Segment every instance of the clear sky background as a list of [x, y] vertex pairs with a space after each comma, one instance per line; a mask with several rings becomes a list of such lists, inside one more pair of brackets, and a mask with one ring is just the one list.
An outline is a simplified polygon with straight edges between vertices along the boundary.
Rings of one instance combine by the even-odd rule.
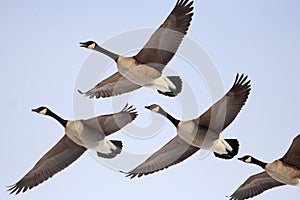
[[[199, 152], [183, 162], [166, 170], [138, 179], [130, 180], [116, 170], [106, 166], [87, 152], [74, 163], [64, 170], [32, 190], [17, 196], [9, 196], [5, 187], [18, 181], [63, 135], [63, 129], [58, 123], [48, 117], [40, 116], [30, 110], [44, 104], [64, 118], [73, 120], [74, 116], [94, 117], [84, 112], [77, 115], [74, 111], [74, 99], [83, 98], [76, 93], [79, 73], [90, 57], [106, 58], [102, 55], [93, 53], [85, 49], [79, 48], [79, 42], [91, 39], [96, 40], [100, 44], [117, 35], [141, 28], [155, 28], [159, 26], [174, 7], [176, 0], [130, 1], [89, 1], [53, 1], [47, 4], [37, 1], [1, 1], [0, 11], [1, 95], [1, 112], [2, 138], [0, 142], [1, 168], [0, 173], [0, 199], [102, 199], [106, 198], [117, 199], [224, 199], [230, 194], [251, 175], [263, 171], [259, 167], [242, 163], [236, 158], [246, 154], [250, 154], [266, 162], [270, 162], [283, 156], [295, 136], [300, 133], [299, 115], [300, 89], [300, 24], [299, 1], [291, 0], [239, 1], [196, 0], [193, 20], [188, 34], [189, 38], [203, 48], [215, 65], [226, 91], [231, 87], [237, 72], [245, 72], [252, 81], [252, 89], [248, 100], [237, 118], [221, 135], [225, 138], [238, 138], [241, 146], [238, 156], [231, 160], [227, 161], [216, 158], [211, 154], [203, 159]], [[214, 101], [203, 78], [189, 75], [190, 65], [176, 57], [167, 67], [166, 72], [173, 70], [183, 75], [186, 90], [190, 85], [197, 100], [192, 111], [184, 114], [176, 107], [177, 99], [166, 98], [149, 89], [141, 89], [127, 97], [140, 113], [139, 118], [123, 132], [116, 133], [112, 138], [122, 139], [124, 143], [124, 153], [151, 154], [175, 135], [175, 130], [170, 123], [165, 123], [161, 132], [148, 138], [149, 129], [145, 128], [140, 137], [132, 137], [129, 132], [137, 126], [146, 127], [154, 120], [163, 120], [160, 116], [151, 114], [143, 109], [144, 104], [158, 103], [177, 118], [189, 119], [197, 117], [209, 107]], [[255, 199], [298, 199], [300, 195], [300, 188], [285, 186], [265, 192]], [[112, 98], [92, 101], [96, 114], [104, 114], [119, 110], [123, 105], [112, 108]], [[119, 161], [133, 167], [139, 163], [124, 159]], [[88, 80], [91, 87], [102, 78], [95, 80]], [[111, 65], [108, 73], [116, 71], [116, 65]], [[113, 64], [108, 58], [103, 66], [107, 68], [107, 62]], [[137, 38], [132, 44], [146, 38]], [[179, 97], [184, 99], [184, 91]], [[116, 53], [123, 53], [115, 48]], [[98, 63], [99, 70], [103, 63]], [[87, 89], [88, 85], [81, 88]]]

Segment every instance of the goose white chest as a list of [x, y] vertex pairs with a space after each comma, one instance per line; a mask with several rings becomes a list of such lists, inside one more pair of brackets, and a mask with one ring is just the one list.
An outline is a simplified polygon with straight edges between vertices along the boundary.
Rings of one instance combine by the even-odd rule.
[[193, 121], [180, 121], [178, 125], [178, 130], [177, 130], [179, 137], [183, 139], [185, 141], [190, 144], [192, 144], [197, 134], [197, 127]]
[[278, 181], [283, 183], [296, 186], [300, 186], [300, 170], [289, 166], [289, 165], [284, 164], [282, 161], [278, 160], [275, 161], [269, 164], [267, 164], [266, 169], [267, 173], [273, 178]]
[[83, 142], [80, 138], [80, 135], [83, 131], [83, 123], [82, 125], [81, 121], [68, 121], [66, 125], [65, 132], [68, 137], [77, 144], [81, 146], [84, 146]]

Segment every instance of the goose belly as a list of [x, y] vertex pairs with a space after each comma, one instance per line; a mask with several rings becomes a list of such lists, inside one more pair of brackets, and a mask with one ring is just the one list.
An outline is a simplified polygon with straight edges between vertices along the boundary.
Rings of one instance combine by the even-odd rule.
[[89, 149], [100, 149], [107, 144], [103, 141], [106, 140], [105, 135], [99, 130], [85, 126], [83, 122], [80, 120], [76, 121], [71, 122], [73, 123], [68, 123], [67, 125], [66, 132], [67, 136], [79, 145], [83, 146]]
[[299, 182], [294, 186], [296, 186], [300, 187], [300, 178], [296, 178], [299, 179], [297, 181]]
[[96, 143], [94, 143], [93, 147], [89, 148], [92, 150], [106, 154], [112, 153], [113, 151], [117, 149], [117, 147], [107, 139], [105, 137], [103, 140], [99, 141]]
[[108, 140], [102, 132], [94, 130], [94, 129], [87, 128], [80, 134], [80, 138], [84, 146], [87, 148], [101, 153], [108, 154], [114, 152], [112, 151], [117, 149], [117, 148], [112, 142]]
[[93, 150], [96, 148], [101, 148], [102, 145], [105, 145], [105, 143], [103, 143], [106, 139], [104, 134], [98, 130], [96, 130], [89, 128], [85, 128], [81, 134], [79, 136], [81, 140], [85, 146], [86, 147]]
[[277, 160], [272, 163], [268, 164], [267, 163], [266, 169], [267, 173], [273, 178], [278, 181], [283, 183], [296, 186], [300, 186], [300, 170], [289, 166], [284, 164], [279, 160]]
[[194, 146], [202, 149], [211, 150], [213, 149], [217, 141], [218, 141], [219, 135], [218, 135], [212, 131], [208, 130], [207, 128], [201, 127], [200, 127], [192, 121], [187, 121], [189, 122], [180, 122], [178, 126], [178, 133], [181, 138], [188, 143]]
[[133, 58], [120, 58], [118, 61], [118, 70], [122, 76], [123, 76], [132, 82], [138, 85], [143, 86], [150, 84], [156, 79], [160, 77], [161, 76], [161, 72], [153, 68], [146, 65], [138, 65]]

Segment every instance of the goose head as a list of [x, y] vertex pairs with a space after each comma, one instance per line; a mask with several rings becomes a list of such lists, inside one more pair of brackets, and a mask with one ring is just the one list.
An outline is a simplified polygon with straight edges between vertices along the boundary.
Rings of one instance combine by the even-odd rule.
[[156, 104], [151, 104], [153, 105], [145, 106], [146, 109], [148, 109], [153, 112], [158, 113], [164, 113], [164, 111], [160, 106]]
[[43, 106], [40, 107], [35, 109], [32, 109], [32, 111], [40, 114], [45, 115], [49, 112], [49, 109], [47, 107]]
[[98, 45], [96, 42], [92, 41], [88, 41], [86, 42], [80, 42], [80, 47], [84, 47], [90, 49], [95, 49]]
[[164, 110], [160, 106], [156, 104], [153, 104], [149, 106], [145, 106], [146, 109], [148, 109], [153, 112], [158, 113], [169, 119], [173, 124], [175, 127], [179, 127], [178, 126], [180, 122], [179, 120], [175, 118]]
[[240, 160], [246, 163], [253, 163], [253, 157], [249, 155], [245, 155], [247, 156], [244, 156], [240, 158], [237, 159]]

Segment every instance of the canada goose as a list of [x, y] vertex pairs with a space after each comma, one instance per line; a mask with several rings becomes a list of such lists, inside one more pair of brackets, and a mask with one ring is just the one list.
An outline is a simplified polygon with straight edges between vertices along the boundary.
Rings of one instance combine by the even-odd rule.
[[260, 194], [265, 191], [274, 187], [282, 186], [286, 184], [296, 186], [300, 186], [300, 134], [296, 137], [295, 137], [290, 147], [287, 152], [282, 158], [275, 161], [271, 163], [266, 163], [247, 155], [238, 159], [246, 163], [250, 163], [255, 164], [263, 168], [266, 171], [250, 176], [230, 197], [231, 200], [241, 200], [250, 198]]
[[68, 166], [81, 156], [87, 149], [91, 149], [97, 151], [98, 156], [106, 158], [112, 158], [121, 152], [122, 146], [122, 142], [120, 141], [109, 140], [105, 137], [119, 130], [126, 125], [131, 122], [136, 118], [137, 114], [136, 110], [131, 106], [126, 105], [123, 110], [117, 113], [108, 115], [98, 116], [94, 118], [83, 120], [70, 121], [63, 119], [45, 107], [40, 107], [31, 111], [50, 116], [58, 121], [65, 129], [65, 134], [60, 141], [45, 154], [25, 176], [14, 185], [8, 186], [9, 188], [10, 194], [24, 192], [38, 185], [54, 175]]
[[182, 91], [182, 82], [179, 76], [173, 76], [167, 77], [161, 73], [162, 71], [169, 61], [172, 59], [188, 29], [193, 15], [193, 6], [192, 8], [193, 1], [189, 2], [189, 0], [178, 0], [173, 10], [161, 26], [157, 29], [143, 48], [138, 54], [132, 57], [124, 57], [111, 52], [99, 46], [96, 42], [92, 41], [84, 42], [80, 43], [82, 48], [83, 47], [103, 53], [113, 59], [117, 64], [118, 72], [98, 84], [90, 90], [84, 93], [79, 90], [79, 93], [84, 94], [91, 98], [96, 97], [96, 98], [112, 96], [133, 91], [143, 86], [156, 89], [160, 93], [169, 96], [175, 96]]
[[237, 154], [239, 146], [238, 140], [234, 139], [224, 139], [220, 138], [220, 134], [236, 117], [245, 103], [250, 92], [250, 80], [247, 81], [247, 76], [237, 74], [234, 84], [226, 95], [212, 106], [203, 114], [199, 117], [195, 119], [187, 121], [181, 121], [173, 117], [159, 106], [155, 104], [150, 106], [146, 106], [147, 109], [160, 114], [168, 118], [177, 129], [177, 135], [160, 149], [150, 156], [147, 160], [131, 171], [127, 173], [127, 176], [133, 178], [136, 176], [140, 177], [143, 175], [147, 175], [159, 171], [184, 160], [196, 152], [200, 149], [206, 149], [214, 152], [214, 156], [225, 159], [231, 159]]

